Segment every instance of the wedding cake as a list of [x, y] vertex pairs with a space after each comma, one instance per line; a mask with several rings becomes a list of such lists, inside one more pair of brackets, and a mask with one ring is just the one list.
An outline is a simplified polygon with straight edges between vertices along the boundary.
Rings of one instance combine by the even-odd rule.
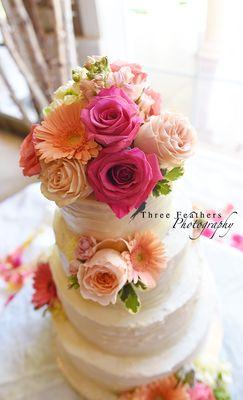
[[82, 398], [89, 400], [180, 400], [217, 400], [217, 389], [223, 385], [223, 377], [219, 383], [219, 367], [215, 365], [213, 384], [203, 378], [204, 365], [193, 362], [208, 341], [209, 332], [213, 329], [214, 346], [208, 344], [211, 353], [218, 350], [219, 329], [211, 327], [215, 311], [212, 279], [201, 252], [199, 241], [195, 240], [194, 220], [182, 227], [183, 215], [192, 212], [192, 206], [180, 182], [175, 182], [183, 175], [186, 161], [194, 152], [197, 134], [187, 119], [178, 114], [165, 111], [162, 106], [160, 95], [149, 86], [146, 74], [140, 65], [123, 62], [109, 63], [106, 57], [88, 57], [86, 63], [72, 71], [72, 80], [55, 92], [51, 103], [44, 111], [44, 118], [41, 124], [34, 125], [21, 146], [20, 164], [26, 176], [39, 175], [42, 193], [58, 205], [54, 221], [54, 229], [56, 241], [48, 263], [38, 265], [34, 280], [33, 302], [36, 308], [46, 306], [53, 314], [58, 362], [63, 373]]

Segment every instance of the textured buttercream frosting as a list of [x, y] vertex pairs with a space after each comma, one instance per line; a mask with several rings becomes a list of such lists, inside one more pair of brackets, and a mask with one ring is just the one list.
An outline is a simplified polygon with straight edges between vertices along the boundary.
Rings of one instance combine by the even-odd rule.
[[94, 236], [100, 240], [110, 238], [123, 237], [134, 233], [134, 231], [151, 230], [155, 233], [159, 233], [160, 237], [165, 236], [166, 233], [170, 224], [170, 218], [166, 218], [160, 219], [153, 218], [156, 212], [158, 215], [170, 213], [172, 209], [172, 193], [162, 199], [151, 196], [148, 199], [146, 203], [146, 214], [150, 212], [154, 215], [150, 218], [144, 218], [142, 213], [138, 213], [135, 218], [131, 218], [135, 210], [121, 219], [118, 219], [107, 204], [97, 201], [92, 195], [83, 200], [79, 200], [69, 206], [63, 207], [60, 211], [64, 218], [69, 228], [74, 232], [80, 234], [84, 234]]
[[[206, 334], [210, 319], [211, 291], [199, 244], [189, 240], [191, 229], [173, 229], [175, 211], [179, 210], [185, 212], [190, 212], [190, 204], [178, 190], [174, 195], [158, 199], [149, 198], [146, 210], [154, 214], [151, 219], [138, 215], [132, 220], [128, 217], [118, 221], [106, 205], [98, 202], [91, 198], [67, 207], [56, 213], [54, 224], [56, 243], [51, 259], [51, 266], [58, 293], [68, 319], [55, 321], [58, 345], [65, 371], [71, 382], [78, 373], [83, 374], [89, 394], [81, 393], [89, 400], [103, 399], [102, 395], [112, 400], [117, 392], [149, 382], [161, 376], [169, 374], [193, 356], [200, 346]], [[127, 237], [135, 231], [151, 230], [158, 235], [165, 246], [168, 261], [166, 270], [162, 274], [157, 286], [153, 289], [139, 292], [142, 306], [140, 311], [135, 315], [129, 314], [120, 301], [115, 304], [104, 307], [95, 302], [86, 300], [81, 296], [79, 289], [68, 290], [68, 266], [72, 258], [80, 234], [92, 235], [99, 240], [110, 238]], [[171, 214], [166, 219], [166, 214]]]
[[188, 247], [183, 256], [179, 255], [170, 261], [168, 269], [154, 290], [140, 293], [142, 305], [140, 312], [135, 315], [130, 315], [119, 301], [114, 305], [110, 305], [106, 307], [101, 306], [97, 303], [83, 299], [78, 290], [71, 290], [67, 288], [67, 279], [60, 262], [57, 250], [52, 255], [52, 270], [60, 298], [68, 317], [77, 330], [88, 339], [106, 351], [121, 354], [140, 354], [157, 351], [158, 347], [163, 347], [180, 339], [189, 322], [196, 303], [200, 300], [201, 293], [200, 288], [202, 273], [199, 255], [197, 246], [192, 245]]
[[[54, 221], [54, 229], [57, 245], [61, 253], [64, 268], [67, 270], [68, 264], [74, 257], [74, 251], [80, 235], [93, 235], [96, 239], [101, 240], [109, 238], [113, 239], [122, 237], [126, 238], [135, 232], [147, 231], [150, 230], [158, 236], [164, 244], [167, 258], [171, 259], [182, 251], [185, 247], [191, 234], [191, 228], [175, 229], [173, 227], [177, 210], [183, 212], [190, 212], [191, 204], [181, 190], [175, 190], [173, 197], [171, 195], [160, 198], [150, 198], [146, 207], [146, 214], [143, 216], [140, 212], [133, 220], [130, 213], [127, 217], [120, 219], [116, 218], [112, 212], [106, 204], [98, 202], [92, 197], [84, 200], [75, 202], [73, 205], [60, 209], [56, 213]], [[150, 212], [153, 217], [148, 217]]]
[[[206, 334], [210, 319], [210, 301], [211, 295], [207, 271], [204, 266], [203, 260], [199, 258], [190, 268], [199, 268], [202, 272], [200, 284], [197, 289], [197, 294], [191, 304], [188, 304], [189, 310], [182, 313], [174, 320], [174, 324], [170, 328], [170, 333], [172, 337], [177, 331], [177, 338], [162, 345], [157, 344], [157, 351], [137, 356], [127, 353], [126, 348], [127, 342], [130, 338], [131, 321], [128, 314], [127, 322], [126, 333], [122, 344], [121, 338], [117, 338], [123, 348], [125, 354], [114, 354], [107, 350], [102, 349], [99, 345], [93, 343], [78, 332], [69, 321], [60, 320], [56, 322], [56, 326], [59, 345], [66, 356], [75, 368], [100, 384], [111, 390], [119, 391], [151, 381], [174, 370], [193, 356], [200, 346]], [[161, 302], [161, 307], [149, 305], [150, 313], [156, 315], [157, 321], [161, 320], [160, 328], [162, 332], [167, 329], [165, 314], [174, 308], [173, 303], [173, 297]], [[142, 311], [136, 315], [140, 321], [140, 328], [149, 323], [145, 313]], [[119, 318], [119, 312], [117, 309], [117, 324], [120, 319], [123, 323], [123, 330], [125, 323], [125, 318]], [[153, 325], [150, 329], [144, 330], [144, 335], [150, 335], [153, 330]], [[138, 344], [141, 338], [134, 335], [134, 347]], [[53, 270], [57, 267], [58, 261], [54, 260], [52, 263]], [[99, 321], [97, 325], [97, 329], [100, 323], [101, 315], [97, 312], [96, 316]], [[154, 337], [155, 343], [159, 336], [159, 332], [154, 332]], [[176, 295], [180, 298], [184, 297], [183, 290]], [[113, 327], [106, 326], [107, 331], [111, 332]], [[90, 330], [90, 336], [94, 336], [92, 332], [94, 328]], [[85, 302], [88, 309], [91, 303]], [[97, 339], [100, 333], [96, 330]]]
[[[63, 347], [59, 342], [57, 347], [58, 353], [58, 360], [59, 366], [61, 370], [70, 383], [78, 393], [82, 396], [82, 400], [118, 400], [119, 397], [118, 393], [91, 379], [85, 374], [82, 374], [71, 362], [69, 357]], [[200, 357], [212, 359], [213, 357], [218, 358], [222, 342], [222, 324], [215, 311], [213, 314], [213, 320], [207, 335], [206, 339], [198, 352]], [[56, 328], [58, 331], [58, 321], [56, 321]]]

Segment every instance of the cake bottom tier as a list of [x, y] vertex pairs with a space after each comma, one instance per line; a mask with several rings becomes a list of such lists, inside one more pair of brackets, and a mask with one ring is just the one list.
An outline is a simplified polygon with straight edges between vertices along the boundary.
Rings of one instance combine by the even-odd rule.
[[[59, 367], [64, 376], [77, 393], [81, 396], [80, 400], [119, 400], [119, 392], [113, 390], [91, 378], [85, 373], [85, 368], [80, 369], [71, 359], [63, 345], [61, 340], [57, 337], [56, 345], [57, 353], [57, 359]], [[222, 327], [221, 322], [215, 312], [215, 317], [209, 328], [206, 336], [197, 349], [189, 358], [187, 361], [191, 361], [196, 355], [206, 357], [210, 354], [210, 358], [214, 357], [217, 358], [221, 349], [222, 339]], [[54, 324], [57, 329], [59, 322], [55, 318]], [[90, 354], [91, 360], [94, 354]]]
[[54, 317], [54, 324], [56, 335], [57, 349], [60, 366], [64, 374], [75, 389], [80, 393], [82, 397], [88, 400], [102, 400], [117, 399], [119, 393], [150, 382], [174, 372], [187, 362], [192, 360], [201, 349], [205, 342], [212, 319], [213, 298], [211, 293], [213, 292], [211, 275], [206, 265], [202, 265], [202, 270], [201, 287], [199, 300], [195, 305], [190, 322], [182, 338], [177, 342], [169, 346], [159, 347], [157, 352], [149, 354], [137, 356], [133, 355], [121, 355], [109, 353], [103, 350], [82, 336], [70, 322], [67, 318], [58, 317]]

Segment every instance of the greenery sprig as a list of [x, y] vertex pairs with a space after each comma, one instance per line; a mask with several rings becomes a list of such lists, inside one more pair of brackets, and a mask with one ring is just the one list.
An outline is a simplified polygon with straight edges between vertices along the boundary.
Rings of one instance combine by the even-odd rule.
[[134, 314], [138, 312], [141, 306], [141, 303], [138, 295], [135, 289], [141, 290], [143, 291], [147, 289], [146, 285], [139, 279], [136, 284], [128, 283], [120, 290], [119, 295], [119, 296], [121, 300], [124, 304], [127, 309], [130, 313]]
[[97, 60], [93, 63], [88, 63], [84, 64], [84, 67], [88, 70], [87, 74], [87, 78], [90, 80], [94, 79], [97, 76], [95, 75], [107, 73], [109, 70], [109, 66], [108, 59], [107, 57], [103, 57], [98, 60]]
[[217, 378], [215, 386], [213, 390], [214, 395], [216, 400], [231, 400], [231, 396], [228, 390], [227, 384], [225, 382], [223, 376], [221, 372], [219, 372]]
[[163, 177], [160, 181], [159, 180], [153, 190], [153, 193], [154, 197], [158, 197], [162, 195], [168, 195], [171, 191], [171, 182], [172, 182], [180, 178], [184, 173], [184, 168], [181, 166], [177, 167], [175, 167], [171, 170], [161, 170]]
[[69, 281], [68, 288], [71, 289], [71, 288], [78, 289], [80, 286], [78, 280], [77, 275], [71, 275], [69, 276], [68, 277], [68, 283]]

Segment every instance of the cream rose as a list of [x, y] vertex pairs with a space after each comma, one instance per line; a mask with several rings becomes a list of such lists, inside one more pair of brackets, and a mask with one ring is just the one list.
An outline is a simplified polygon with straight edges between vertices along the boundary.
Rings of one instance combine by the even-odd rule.
[[95, 301], [104, 306], [105, 306], [111, 303], [116, 304], [117, 295], [120, 290], [125, 284], [127, 280], [127, 265], [126, 263], [118, 251], [111, 249], [103, 249], [96, 252], [92, 258], [80, 266], [77, 274], [81, 295], [86, 299]]
[[135, 146], [140, 148], [146, 153], [155, 153], [157, 156], [161, 167], [166, 168], [172, 168], [180, 165], [189, 157], [193, 154], [196, 141], [196, 133], [194, 129], [186, 118], [178, 114], [165, 112], [157, 116], [151, 116], [147, 122], [142, 125], [135, 140]]
[[62, 207], [72, 203], [77, 199], [87, 197], [92, 191], [92, 189], [87, 182], [85, 171], [85, 167], [76, 159], [61, 159], [48, 163], [42, 162], [40, 179], [42, 183], [41, 186], [41, 190], [44, 196], [50, 200], [55, 201], [58, 206]]

